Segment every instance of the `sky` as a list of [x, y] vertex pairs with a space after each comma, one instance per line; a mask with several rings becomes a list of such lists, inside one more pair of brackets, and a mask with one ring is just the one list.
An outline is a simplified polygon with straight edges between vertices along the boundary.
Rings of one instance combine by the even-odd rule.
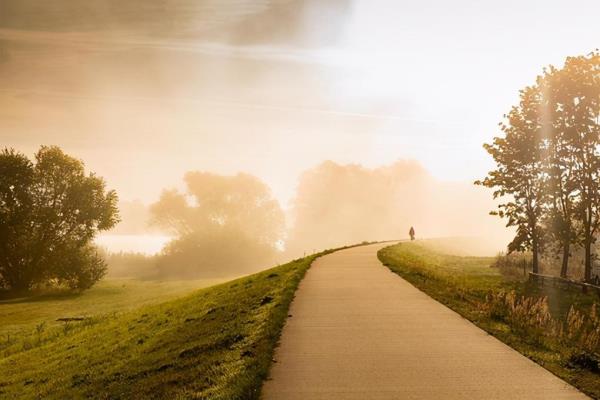
[[89, 168], [105, 178], [124, 200], [155, 201], [164, 187], [180, 186], [186, 170], [204, 170], [225, 174], [247, 171], [265, 180], [285, 208], [291, 203], [301, 172], [325, 160], [377, 167], [402, 159], [417, 160], [437, 179], [448, 181], [471, 181], [482, 177], [493, 165], [481, 145], [498, 133], [497, 124], [518, 98], [518, 91], [530, 83], [549, 64], [560, 65], [566, 56], [586, 54], [600, 45], [599, 1], [432, 1], [407, 2], [376, 0], [220, 0], [90, 1], [62, 0], [40, 3], [35, 0], [1, 0], [0, 5], [0, 144], [31, 154], [42, 144], [54, 144], [85, 161]]

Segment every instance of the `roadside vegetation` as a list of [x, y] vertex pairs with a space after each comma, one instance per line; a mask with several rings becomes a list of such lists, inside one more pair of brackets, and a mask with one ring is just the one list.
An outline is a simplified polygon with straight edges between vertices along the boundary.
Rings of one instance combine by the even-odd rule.
[[111, 314], [65, 323], [61, 326], [34, 330], [34, 335], [25, 341], [17, 341], [0, 351], [0, 397], [22, 399], [36, 398], [59, 399], [71, 398], [210, 399], [258, 399], [262, 381], [266, 378], [276, 344], [288, 314], [288, 309], [298, 284], [313, 261], [322, 253], [301, 259], [246, 277], [201, 290], [180, 299], [119, 314]]
[[600, 301], [596, 294], [585, 294], [578, 290], [569, 290], [546, 286], [540, 287], [527, 281], [522, 274], [523, 263], [531, 263], [526, 257], [505, 258], [460, 256], [443, 254], [434, 250], [435, 242], [425, 241], [399, 244], [381, 249], [378, 255], [384, 265], [436, 300], [444, 304], [486, 331], [594, 398], [600, 398], [600, 315], [597, 305]]

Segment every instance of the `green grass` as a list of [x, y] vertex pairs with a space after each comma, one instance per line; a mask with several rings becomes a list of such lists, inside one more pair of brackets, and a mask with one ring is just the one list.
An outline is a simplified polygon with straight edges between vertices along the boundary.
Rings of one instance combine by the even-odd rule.
[[[0, 398], [28, 399], [33, 398], [56, 399], [100, 398], [105, 399], [257, 399], [262, 382], [266, 378], [276, 343], [286, 319], [289, 306], [298, 284], [317, 255], [313, 255], [254, 275], [197, 291], [183, 298], [114, 315], [106, 315], [43, 330], [25, 341], [9, 345], [0, 356]], [[52, 317], [64, 313], [59, 307]]]
[[549, 287], [539, 288], [526, 282], [506, 279], [497, 270], [489, 267], [495, 259], [488, 257], [471, 257], [442, 254], [434, 243], [420, 242], [412, 242], [399, 244], [381, 249], [378, 255], [383, 264], [433, 298], [449, 307], [510, 346], [593, 397], [600, 398], [600, 375], [591, 371], [575, 368], [568, 365], [568, 359], [576, 350], [556, 341], [539, 338], [514, 329], [504, 321], [488, 317], [479, 306], [486, 301], [486, 295], [491, 291], [514, 291], [519, 295], [541, 297], [548, 296], [551, 315], [559, 320], [564, 320], [571, 305], [583, 311], [588, 310], [593, 302], [598, 300], [595, 296]]
[[209, 286], [224, 281], [215, 279], [180, 281], [145, 281], [133, 279], [104, 279], [91, 289], [80, 293], [64, 291], [29, 297], [0, 301], [0, 355], [2, 348], [2, 342], [7, 341], [7, 337], [11, 336], [15, 338], [34, 332], [42, 323], [47, 329], [61, 324], [55, 320], [59, 318], [72, 317], [92, 317], [117, 312], [122, 312], [146, 305], [155, 304], [180, 297], [196, 289]]

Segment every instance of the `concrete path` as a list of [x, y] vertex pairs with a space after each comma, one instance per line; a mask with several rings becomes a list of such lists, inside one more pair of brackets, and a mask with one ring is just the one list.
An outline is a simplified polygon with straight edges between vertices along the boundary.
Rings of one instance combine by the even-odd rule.
[[317, 260], [301, 283], [291, 309], [275, 359], [270, 378], [263, 387], [263, 400], [329, 399], [334, 400], [433, 399], [545, 399], [583, 399], [588, 398], [544, 369], [421, 292], [379, 263], [375, 253], [384, 245], [378, 244], [340, 251]]

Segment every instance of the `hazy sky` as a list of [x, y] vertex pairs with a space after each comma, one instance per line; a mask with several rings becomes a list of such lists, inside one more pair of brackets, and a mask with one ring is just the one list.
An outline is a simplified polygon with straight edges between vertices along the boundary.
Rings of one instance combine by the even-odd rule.
[[417, 159], [435, 176], [445, 180], [472, 180], [485, 174], [491, 165], [480, 145], [497, 133], [496, 124], [516, 100], [519, 89], [532, 82], [544, 65], [561, 63], [565, 56], [587, 53], [600, 45], [600, 1], [458, 1], [308, 0], [304, 1], [186, 0], [127, 1], [97, 0], [82, 3], [78, 0], [0, 0], [0, 143], [32, 154], [40, 144], [55, 144], [86, 161], [89, 167], [105, 177], [124, 199], [155, 200], [163, 187], [177, 185], [186, 170], [208, 170], [220, 173], [250, 172], [264, 179], [284, 205], [293, 196], [300, 172], [327, 158], [341, 163], [356, 162], [372, 167], [403, 159]]

